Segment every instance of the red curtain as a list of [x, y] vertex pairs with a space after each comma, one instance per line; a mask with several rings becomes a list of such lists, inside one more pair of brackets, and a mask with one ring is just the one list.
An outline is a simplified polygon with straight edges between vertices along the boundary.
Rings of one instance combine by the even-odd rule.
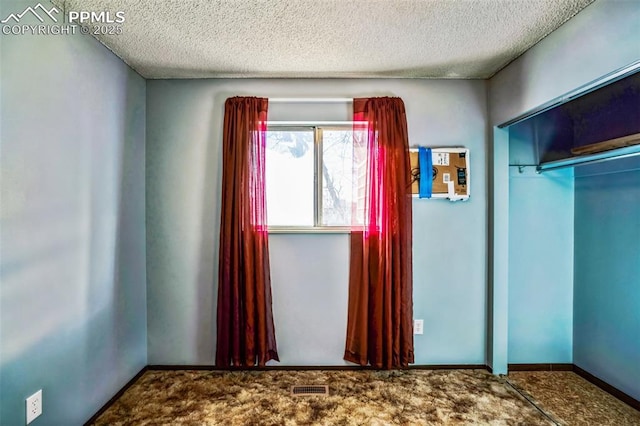
[[272, 314], [272, 306], [265, 194], [265, 159], [268, 98], [236, 97], [227, 99], [225, 106], [223, 137], [222, 209], [220, 231], [219, 278], [218, 288], [216, 365], [222, 367], [264, 365], [267, 361], [278, 358]]
[[414, 362], [412, 318], [412, 210], [410, 162], [405, 108], [401, 98], [366, 98], [354, 100], [354, 205], [352, 218], [350, 268], [347, 335], [344, 359], [362, 365], [369, 364], [376, 368], [392, 368], [405, 367]]

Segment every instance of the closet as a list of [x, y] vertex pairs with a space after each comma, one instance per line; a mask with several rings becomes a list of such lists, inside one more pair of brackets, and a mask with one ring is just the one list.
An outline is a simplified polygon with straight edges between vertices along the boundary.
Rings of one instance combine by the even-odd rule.
[[509, 127], [510, 170], [509, 177], [509, 273], [508, 364], [574, 364], [636, 399], [640, 399], [640, 144], [640, 73], [636, 73], [569, 101]]

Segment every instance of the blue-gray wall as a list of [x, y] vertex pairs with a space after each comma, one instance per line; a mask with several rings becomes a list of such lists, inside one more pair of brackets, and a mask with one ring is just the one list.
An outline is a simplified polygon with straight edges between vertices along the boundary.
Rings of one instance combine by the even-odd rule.
[[638, 43], [637, 30], [640, 23], [640, 11], [637, 0], [597, 0], [526, 52], [489, 80], [489, 114], [492, 125], [498, 125], [616, 70], [640, 59], [640, 43]]
[[[425, 335], [415, 336], [416, 364], [485, 364], [486, 320], [486, 108], [485, 81], [391, 80], [173, 80], [147, 81], [147, 239], [149, 364], [212, 364], [214, 360], [219, 212], [223, 105], [227, 96], [256, 95], [270, 97], [342, 97], [392, 95], [400, 96], [406, 104], [410, 144], [433, 146], [465, 146], [471, 149], [471, 197], [469, 201], [453, 203], [442, 200], [415, 200], [414, 205], [414, 317], [424, 319]], [[348, 285], [348, 236], [344, 234], [272, 234], [270, 238], [274, 317], [282, 365], [343, 365]], [[347, 105], [302, 104], [286, 105], [273, 103], [270, 107], [270, 120], [351, 120]]]
[[640, 158], [621, 160], [576, 169], [575, 188], [575, 221], [574, 362], [578, 366], [635, 398], [640, 400]]
[[509, 231], [508, 363], [571, 363], [572, 359], [574, 208], [574, 181], [572, 169], [538, 174], [532, 164], [537, 164], [550, 142], [559, 139], [572, 141], [572, 124], [558, 119], [564, 113], [550, 112], [509, 128]]
[[571, 169], [537, 175], [533, 167], [510, 167], [509, 198], [509, 266], [508, 363], [572, 363], [573, 303], [573, 256], [574, 186], [573, 173]]
[[[1, 61], [0, 220], [0, 388], [1, 392], [0, 425], [25, 425], [25, 398], [39, 389], [43, 389], [43, 414], [32, 425], [78, 425], [85, 422], [146, 364], [146, 294], [144, 213], [145, 121], [145, 81], [93, 38], [86, 36], [0, 36]], [[33, 2], [1, 1], [0, 16], [21, 11]]]

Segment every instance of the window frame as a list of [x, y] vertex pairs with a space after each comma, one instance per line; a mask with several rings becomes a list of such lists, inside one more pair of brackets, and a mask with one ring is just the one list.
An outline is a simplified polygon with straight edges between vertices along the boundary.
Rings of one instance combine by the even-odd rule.
[[315, 121], [308, 122], [274, 121], [267, 121], [267, 133], [270, 131], [303, 130], [301, 129], [313, 131], [314, 177], [314, 182], [313, 186], [314, 196], [314, 217], [314, 226], [302, 226], [296, 225], [290, 226], [274, 225], [268, 225], [268, 233], [278, 234], [297, 233], [321, 233], [336, 234], [351, 233], [351, 225], [322, 225], [323, 195], [323, 176], [321, 171], [323, 163], [323, 130], [346, 130], [353, 132], [353, 121], [333, 121], [329, 122]]

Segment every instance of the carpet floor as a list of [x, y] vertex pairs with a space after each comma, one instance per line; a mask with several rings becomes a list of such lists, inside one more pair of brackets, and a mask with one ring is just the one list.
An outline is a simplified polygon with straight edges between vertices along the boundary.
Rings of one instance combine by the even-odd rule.
[[[335, 370], [301, 371], [245, 371], [229, 372], [184, 370], [174, 371], [148, 370], [92, 424], [97, 425], [418, 425], [441, 424], [536, 425], [575, 424], [608, 424], [599, 422], [591, 423], [572, 423], [566, 413], [556, 408], [549, 410], [537, 407], [524, 397], [534, 400], [535, 389], [530, 383], [543, 383], [522, 375], [505, 378], [492, 375], [483, 370], [412, 370], [386, 371], [364, 370], [347, 371]], [[329, 396], [293, 396], [290, 389], [295, 385], [329, 385]], [[613, 398], [611, 402], [621, 404], [632, 412], [616, 412], [617, 425], [640, 424], [633, 416], [636, 411]], [[541, 406], [547, 402], [544, 398], [539, 398]]]
[[613, 426], [640, 425], [640, 412], [609, 394], [573, 372], [552, 371], [541, 371], [537, 372], [510, 372], [507, 380], [543, 410], [559, 425], [609, 425]]

